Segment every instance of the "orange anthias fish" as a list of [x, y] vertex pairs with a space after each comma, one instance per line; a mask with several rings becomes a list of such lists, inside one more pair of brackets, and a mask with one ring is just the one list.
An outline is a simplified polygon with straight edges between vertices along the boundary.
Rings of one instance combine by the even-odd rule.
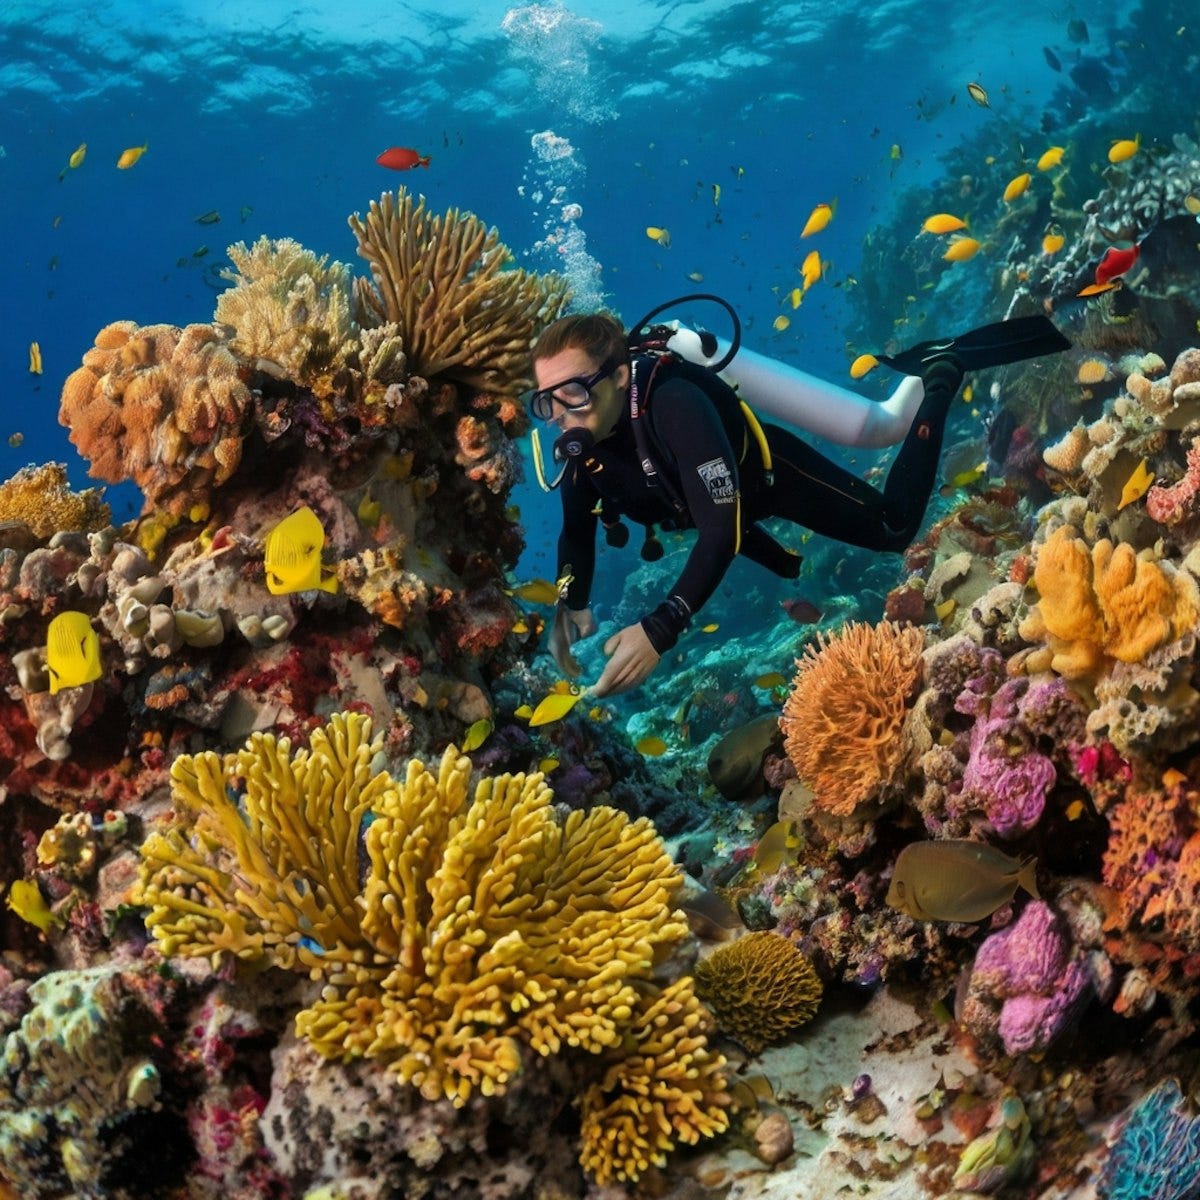
[[380, 165], [393, 170], [407, 170], [418, 166], [428, 168], [431, 161], [430, 155], [424, 156], [414, 149], [401, 147], [389, 147], [377, 157], [376, 162]]

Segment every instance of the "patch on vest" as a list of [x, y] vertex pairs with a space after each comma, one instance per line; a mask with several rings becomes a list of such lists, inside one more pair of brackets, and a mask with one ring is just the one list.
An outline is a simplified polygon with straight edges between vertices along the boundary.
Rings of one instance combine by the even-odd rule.
[[698, 466], [697, 470], [713, 502], [718, 504], [734, 502], [736, 495], [734, 480], [729, 466], [723, 458], [718, 458]]

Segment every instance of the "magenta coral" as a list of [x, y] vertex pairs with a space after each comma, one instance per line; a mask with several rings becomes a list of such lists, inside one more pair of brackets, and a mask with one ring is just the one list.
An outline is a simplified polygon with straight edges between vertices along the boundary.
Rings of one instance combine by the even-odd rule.
[[1146, 511], [1152, 519], [1166, 525], [1176, 524], [1193, 510], [1196, 495], [1200, 488], [1200, 438], [1195, 438], [1186, 455], [1187, 470], [1182, 478], [1172, 485], [1151, 487], [1146, 498]]
[[[1095, 989], [1087, 959], [1074, 946], [1066, 922], [1043, 901], [1030, 902], [1014, 925], [987, 938], [979, 949], [969, 980], [968, 1026], [974, 1033], [997, 1033], [1007, 1054], [1042, 1052], [1082, 1013]], [[996, 1002], [1001, 1006], [994, 1025], [987, 1017]]]

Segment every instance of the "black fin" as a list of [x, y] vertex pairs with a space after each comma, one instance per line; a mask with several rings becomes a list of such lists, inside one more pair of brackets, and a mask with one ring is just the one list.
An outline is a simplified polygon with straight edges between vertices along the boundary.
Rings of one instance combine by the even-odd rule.
[[894, 356], [879, 356], [879, 361], [905, 374], [921, 375], [925, 366], [933, 359], [941, 357], [954, 357], [965, 372], [989, 368], [1066, 350], [1071, 344], [1046, 316], [1038, 314], [989, 324], [950, 339], [921, 343]]

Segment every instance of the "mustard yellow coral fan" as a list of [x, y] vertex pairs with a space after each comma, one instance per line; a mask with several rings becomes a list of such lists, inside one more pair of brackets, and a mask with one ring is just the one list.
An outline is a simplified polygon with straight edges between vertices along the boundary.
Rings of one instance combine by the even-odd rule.
[[[451, 746], [434, 772], [415, 759], [397, 780], [380, 765], [382, 739], [371, 740], [371, 720], [354, 713], [336, 715], [312, 736], [310, 749], [293, 753], [288, 739], [256, 733], [237, 754], [181, 756], [172, 767], [173, 796], [181, 814], [177, 826], [147, 838], [134, 902], [149, 906], [148, 925], [166, 954], [259, 960], [306, 971], [325, 986], [318, 1000], [297, 1016], [297, 1030], [329, 1058], [376, 1057], [428, 1099], [448, 1098], [461, 1106], [475, 1090], [498, 1095], [520, 1065], [523, 1045], [545, 1056], [567, 1047], [624, 1054], [656, 962], [687, 934], [686, 922], [669, 904], [681, 878], [649, 822], [602, 806], [557, 820], [542, 774], [482, 778], [470, 797], [470, 761]], [[718, 1093], [719, 1058], [705, 1067]], [[663, 1093], [674, 1085], [666, 1078], [644, 1084]], [[360, 836], [365, 855], [365, 883], [360, 885]]]
[[37, 538], [48, 538], [57, 532], [69, 531], [88, 532], [107, 527], [111, 522], [111, 513], [97, 489], [87, 489], [78, 493], [70, 491], [65, 464], [49, 463], [22, 468], [0, 486], [0, 522], [14, 521], [26, 524]]
[[701, 999], [714, 1010], [719, 1027], [756, 1054], [766, 1045], [784, 1039], [815, 1015], [824, 989], [811, 961], [788, 939], [769, 931], [752, 932], [717, 950], [696, 964], [696, 989]]
[[1102, 539], [1091, 548], [1066, 525], [1056, 529], [1038, 550], [1034, 578], [1040, 599], [1020, 627], [1021, 636], [1031, 642], [1045, 642], [1052, 652], [1051, 667], [1067, 679], [1096, 678], [1111, 662], [1138, 663], [1156, 648], [1175, 640], [1194, 627], [1200, 614], [1200, 594], [1191, 576], [1166, 564], [1138, 557], [1131, 545]]
[[876, 625], [850, 623], [837, 635], [819, 634], [817, 644], [808, 644], [801, 659], [781, 717], [785, 749], [801, 779], [813, 789], [817, 807], [838, 817], [848, 816], [887, 783], [904, 758], [905, 744], [901, 734], [910, 701], [920, 680], [923, 638], [919, 629], [886, 622]]
[[427, 379], [444, 376], [482, 390], [514, 395], [529, 385], [529, 347], [539, 327], [560, 315], [569, 297], [566, 282], [556, 275], [541, 276], [511, 267], [511, 254], [475, 215], [450, 208], [443, 217], [426, 212], [424, 196], [414, 205], [412, 195], [402, 188], [371, 203], [365, 221], [355, 214], [348, 218], [363, 257], [369, 263], [375, 287], [357, 279], [355, 285], [363, 327], [391, 323], [402, 340], [410, 371]]

